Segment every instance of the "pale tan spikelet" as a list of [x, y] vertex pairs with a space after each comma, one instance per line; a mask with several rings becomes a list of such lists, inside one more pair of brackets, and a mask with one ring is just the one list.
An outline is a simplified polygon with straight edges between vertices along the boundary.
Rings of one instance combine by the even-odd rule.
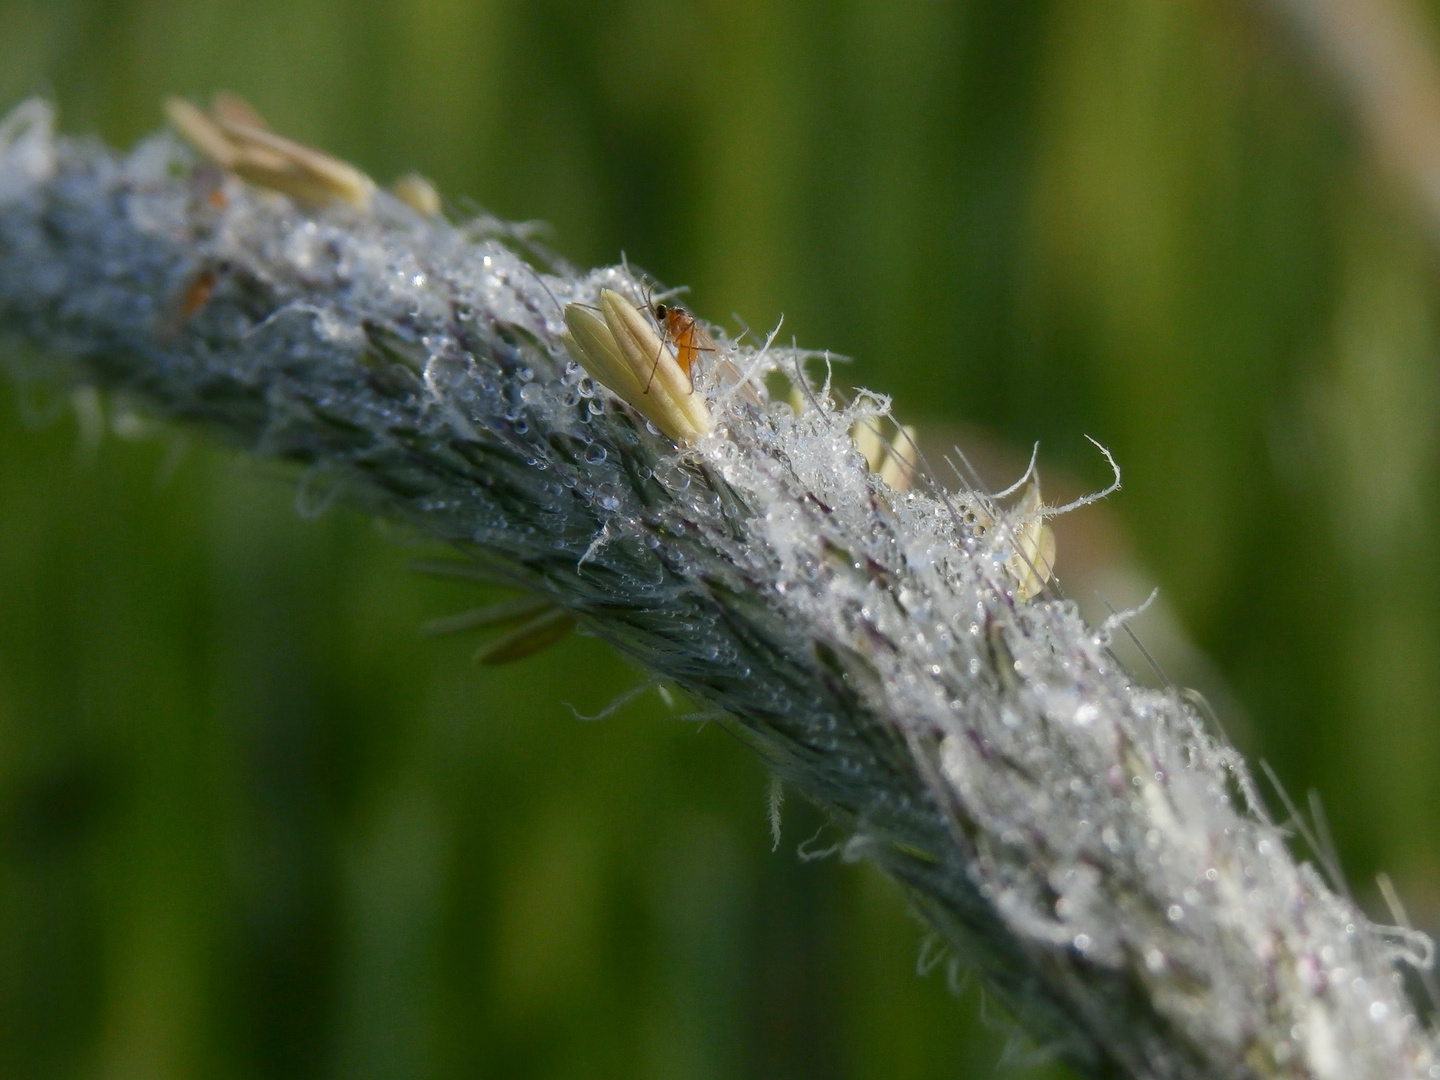
[[637, 401], [644, 401], [644, 385], [636, 374], [631, 371], [604, 318], [596, 310], [577, 304], [570, 304], [565, 308], [564, 315], [568, 330], [563, 339], [570, 353], [595, 380], [637, 408], [641, 408]]
[[210, 161], [253, 184], [291, 196], [299, 202], [320, 206], [342, 202], [361, 210], [368, 210], [376, 184], [363, 172], [347, 162], [272, 132], [258, 112], [236, 94], [217, 93], [208, 115], [182, 99], [172, 98], [166, 102], [166, 114], [179, 133]]
[[400, 177], [393, 182], [390, 189], [394, 196], [421, 215], [427, 217], [435, 217], [440, 214], [442, 207], [441, 197], [435, 185], [425, 177], [414, 171]]
[[695, 392], [670, 347], [633, 303], [613, 290], [601, 290], [600, 312], [572, 303], [564, 311], [568, 329], [565, 341], [573, 356], [596, 380], [608, 387], [678, 444], [690, 444], [713, 427], [712, 420], [703, 396]]
[[868, 417], [853, 424], [850, 429], [851, 440], [864, 458], [870, 472], [880, 473], [888, 454], [879, 427], [879, 417]]
[[237, 122], [221, 120], [219, 127], [240, 149], [240, 155], [232, 170], [248, 181], [292, 196], [302, 201], [320, 205], [341, 201], [363, 210], [368, 209], [375, 187], [374, 181], [353, 165], [268, 130]]
[[214, 164], [226, 169], [232, 169], [239, 155], [237, 149], [208, 115], [184, 99], [172, 97], [166, 100], [164, 107], [167, 117], [179, 134], [206, 158]]
[[876, 473], [883, 482], [897, 493], [910, 490], [918, 453], [915, 428], [908, 426], [896, 426], [894, 435], [887, 441], [882, 427], [883, 419], [877, 415], [857, 421], [850, 429], [851, 438], [864, 457], [870, 471]]
[[896, 492], [905, 492], [911, 488], [918, 462], [917, 430], [912, 426], [905, 425], [899, 427], [898, 435], [890, 442], [884, 462], [878, 471], [881, 479]]
[[1012, 526], [1015, 551], [1005, 562], [1005, 571], [1017, 582], [1017, 596], [1026, 601], [1039, 594], [1051, 576], [1056, 555], [1056, 543], [1053, 531], [1045, 522], [1038, 483], [1031, 482], [1027, 487], [1013, 513], [1014, 522]]
[[218, 122], [227, 122], [248, 125], [252, 127], [268, 129], [270, 125], [253, 105], [239, 94], [229, 91], [219, 91], [212, 95], [210, 106], [210, 114]]

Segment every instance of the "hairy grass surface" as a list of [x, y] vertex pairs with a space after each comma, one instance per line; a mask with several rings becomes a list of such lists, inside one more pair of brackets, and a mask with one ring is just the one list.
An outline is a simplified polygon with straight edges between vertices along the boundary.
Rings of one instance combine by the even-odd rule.
[[[526, 262], [524, 240], [503, 223], [482, 219], [451, 225], [378, 193], [371, 207], [309, 210], [195, 163], [165, 134], [120, 157], [91, 141], [55, 138], [49, 106], [31, 101], [6, 120], [0, 157], [0, 325], [27, 355], [23, 375], [100, 387], [160, 418], [197, 424], [258, 456], [299, 463], [308, 484], [458, 547], [476, 570], [534, 593], [703, 703], [848, 830], [845, 856], [872, 860], [899, 881], [964, 963], [973, 964], [1039, 1042], [1090, 1075], [1149, 1077], [1440, 1077], [1435, 1044], [1404, 996], [1397, 962], [1424, 959], [1428, 943], [1378, 928], [1294, 858], [1254, 797], [1244, 764], [1176, 694], [1138, 688], [1068, 602], [1048, 593], [1025, 601], [1010, 570], [1026, 522], [972, 492], [898, 491], [872, 471], [849, 437], [853, 424], [888, 408], [869, 394], [846, 406], [804, 372], [825, 370], [801, 352], [717, 341], [759, 403], [701, 372], [696, 384], [715, 426], [683, 448], [586, 376], [562, 342], [564, 304], [598, 305], [604, 288], [644, 301], [646, 285], [620, 266], [584, 273]], [[796, 404], [764, 392], [778, 373], [801, 389]]]

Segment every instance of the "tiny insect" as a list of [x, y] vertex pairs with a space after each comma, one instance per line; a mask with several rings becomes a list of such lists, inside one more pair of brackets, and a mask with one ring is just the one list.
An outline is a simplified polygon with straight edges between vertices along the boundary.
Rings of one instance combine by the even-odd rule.
[[[728, 357], [724, 356], [714, 340], [688, 311], [681, 306], [662, 303], [651, 303], [649, 310], [661, 332], [662, 340], [674, 349], [677, 362], [689, 381], [690, 391], [694, 393], [694, 368], [703, 353], [708, 353], [715, 361], [717, 373], [724, 385], [737, 388], [741, 399], [758, 408], [762, 402], [741, 373]], [[652, 383], [661, 357], [657, 354], [650, 378]], [[647, 381], [646, 394], [650, 390]]]
[[174, 293], [157, 328], [157, 337], [163, 342], [173, 342], [194, 318], [202, 312], [210, 302], [219, 283], [220, 276], [217, 270], [211, 267], [203, 267], [191, 275]]
[[213, 294], [218, 278], [215, 270], [207, 268], [200, 271], [189, 283], [181, 296], [178, 312], [178, 324], [183, 325], [205, 307]]
[[[694, 366], [703, 351], [717, 357], [719, 350], [713, 340], [700, 326], [697, 320], [680, 306], [657, 303], [651, 306], [651, 312], [661, 329], [664, 340], [675, 349], [677, 362], [690, 381], [692, 393], [694, 389]], [[658, 355], [654, 367], [658, 371], [659, 359]], [[651, 380], [655, 377], [652, 369]]]

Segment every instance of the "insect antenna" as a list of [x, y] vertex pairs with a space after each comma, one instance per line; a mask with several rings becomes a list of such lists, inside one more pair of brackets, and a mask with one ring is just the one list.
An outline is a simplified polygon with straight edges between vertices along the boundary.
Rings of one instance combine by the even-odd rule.
[[[641, 292], [645, 310], [657, 324], [659, 343], [650, 374], [644, 389], [644, 393], [649, 393], [663, 356], [668, 333], [665, 322], [666, 304], [654, 302], [654, 294], [648, 283], [642, 283]], [[693, 392], [693, 379], [691, 386]]]

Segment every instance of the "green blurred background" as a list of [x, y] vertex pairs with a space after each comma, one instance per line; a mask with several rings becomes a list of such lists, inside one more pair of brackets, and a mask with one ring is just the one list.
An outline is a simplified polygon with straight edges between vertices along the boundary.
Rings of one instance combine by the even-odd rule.
[[[0, 4], [0, 105], [39, 91], [59, 100], [65, 127], [125, 146], [160, 124], [162, 96], [237, 89], [286, 132], [352, 159], [384, 181], [412, 167], [501, 216], [550, 222], [552, 247], [581, 266], [627, 257], [668, 283], [689, 283], [698, 313], [770, 327], [857, 358], [842, 378], [895, 393], [899, 415], [1004, 462], [1036, 440], [1058, 488], [1103, 485], [1108, 474], [1083, 434], [1108, 444], [1125, 468], [1125, 492], [1061, 537], [1059, 576], [1077, 596], [1101, 579], [1161, 585], [1177, 678], [1203, 684], [1248, 753], [1270, 760], [1293, 792], [1320, 791], [1356, 893], [1382, 917], [1370, 881], [1388, 869], [1422, 925], [1440, 925], [1440, 616], [1435, 251], [1424, 210], [1386, 169], [1324, 66], [1272, 11], [1238, 0], [624, 0], [604, 5], [488, 0], [3, 0]], [[179, 436], [99, 439], [66, 397], [0, 383], [0, 1077], [485, 1077], [885, 1077], [1053, 1076], [972, 987], [953, 998], [943, 970], [916, 976], [923, 935], [895, 889], [867, 868], [795, 858], [818, 818], [792, 798], [780, 851], [770, 851], [763, 769], [717, 727], [698, 730], [651, 694], [598, 723], [579, 722], [639, 680], [594, 640], [578, 639], [505, 669], [472, 668], [468, 642], [421, 638], [420, 622], [471, 604], [474, 594], [406, 570], [427, 549], [343, 511], [297, 514], [295, 477]]]

